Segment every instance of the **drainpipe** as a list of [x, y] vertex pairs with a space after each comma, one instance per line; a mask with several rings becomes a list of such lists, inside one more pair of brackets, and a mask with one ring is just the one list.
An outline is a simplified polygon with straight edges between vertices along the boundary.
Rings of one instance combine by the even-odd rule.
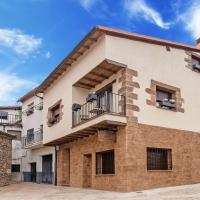
[[54, 167], [55, 179], [54, 177], [55, 181], [54, 179], [54, 185], [57, 186], [57, 151], [59, 147], [60, 146], [55, 145], [55, 162]]

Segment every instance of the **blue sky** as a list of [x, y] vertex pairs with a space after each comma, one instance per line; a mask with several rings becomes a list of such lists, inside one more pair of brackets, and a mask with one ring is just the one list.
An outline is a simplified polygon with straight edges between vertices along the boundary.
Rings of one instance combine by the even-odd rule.
[[0, 3], [0, 99], [0, 105], [16, 104], [16, 99], [40, 83], [72, 49], [93, 26], [97, 25], [101, 25], [143, 34], [194, 45], [197, 38], [200, 37], [200, 0], [120, 0], [1, 0]]

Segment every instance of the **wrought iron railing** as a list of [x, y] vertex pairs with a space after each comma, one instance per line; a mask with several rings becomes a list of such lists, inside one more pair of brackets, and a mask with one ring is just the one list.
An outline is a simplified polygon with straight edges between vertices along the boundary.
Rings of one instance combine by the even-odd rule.
[[42, 129], [40, 129], [32, 133], [28, 133], [27, 136], [23, 137], [22, 138], [22, 146], [26, 148], [27, 147], [35, 145], [39, 143], [42, 143], [43, 139], [43, 133]]
[[2, 111], [0, 114], [0, 125], [10, 126], [17, 125], [21, 125], [21, 115], [11, 114], [9, 114], [5, 112], [3, 113]]
[[27, 109], [22, 111], [23, 116], [24, 115], [28, 115], [27, 116], [35, 112], [33, 111], [36, 110], [43, 110], [43, 102], [41, 102], [37, 104], [32, 106], [33, 107], [31, 107]]
[[72, 125], [75, 126], [79, 124], [89, 120], [102, 114], [107, 113], [121, 115], [125, 115], [125, 96], [113, 93], [107, 93], [105, 92], [104, 94], [98, 95], [96, 99], [90, 102], [87, 102], [75, 110], [72, 110]]

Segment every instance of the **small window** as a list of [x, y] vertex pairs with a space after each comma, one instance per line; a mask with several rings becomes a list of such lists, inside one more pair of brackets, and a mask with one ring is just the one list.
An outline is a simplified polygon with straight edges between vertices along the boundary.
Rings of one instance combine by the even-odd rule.
[[0, 119], [4, 120], [8, 120], [8, 112], [2, 111], [0, 111]]
[[194, 71], [200, 72], [200, 58], [193, 56], [192, 57], [192, 67]]
[[165, 90], [160, 88], [156, 88], [156, 103], [157, 107], [159, 107], [169, 109], [175, 109], [176, 107], [176, 102], [174, 96], [175, 98], [175, 92]]
[[27, 143], [30, 143], [34, 141], [34, 128], [27, 130]]
[[115, 172], [114, 155], [114, 150], [108, 150], [110, 151], [100, 152], [96, 153], [96, 174], [114, 174]]
[[28, 116], [34, 113], [34, 103], [33, 102], [29, 104], [26, 112], [27, 116]]
[[20, 172], [20, 165], [18, 164], [12, 164], [11, 168], [11, 172]]
[[48, 120], [48, 124], [51, 125], [52, 125], [59, 122], [61, 118], [61, 101], [58, 101], [55, 105], [50, 108], [49, 107]]
[[172, 168], [172, 153], [171, 149], [153, 148], [148, 147], [147, 150], [147, 170], [171, 170]]

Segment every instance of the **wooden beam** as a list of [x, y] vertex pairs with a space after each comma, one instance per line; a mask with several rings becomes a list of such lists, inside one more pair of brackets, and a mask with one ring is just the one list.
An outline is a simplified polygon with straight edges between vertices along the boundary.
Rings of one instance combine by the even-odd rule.
[[91, 89], [91, 87], [87, 86], [77, 83], [73, 85], [76, 87], [78, 87], [87, 89]]
[[100, 68], [104, 70], [105, 71], [113, 73], [117, 73], [118, 70], [112, 70], [112, 68], [108, 68], [101, 66]]
[[83, 45], [82, 48], [84, 48], [88, 50], [90, 47], [89, 45]]
[[92, 88], [96, 87], [94, 86], [96, 85], [86, 84], [84, 83], [79, 81], [78, 83], [81, 85]]
[[104, 74], [99, 74], [95, 72], [90, 72], [90, 74], [98, 77], [104, 77], [102, 78], [107, 79], [111, 76], [107, 76]]
[[97, 42], [99, 40], [95, 38], [89, 38], [87, 39], [93, 42]]
[[102, 83], [102, 81], [98, 81], [98, 80], [86, 77], [81, 78], [89, 81], [94, 82], [100, 84], [98, 83]]

